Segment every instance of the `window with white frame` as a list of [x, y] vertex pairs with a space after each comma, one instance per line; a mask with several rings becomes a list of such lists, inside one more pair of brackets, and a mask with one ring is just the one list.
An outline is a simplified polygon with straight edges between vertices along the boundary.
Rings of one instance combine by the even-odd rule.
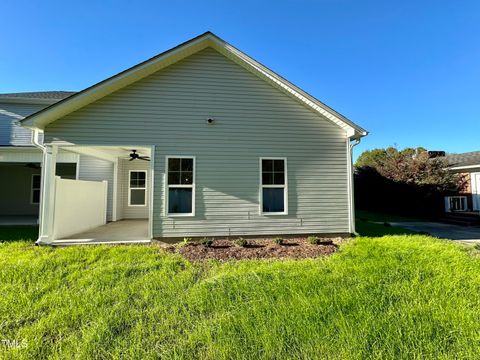
[[128, 205], [131, 206], [146, 206], [146, 197], [147, 175], [147, 171], [130, 170], [129, 175], [129, 182]]
[[286, 158], [260, 158], [261, 171], [260, 210], [261, 214], [277, 214], [282, 215], [287, 214], [288, 210], [287, 201], [287, 169]]
[[448, 212], [461, 211], [466, 211], [467, 209], [467, 197], [465, 196], [448, 196], [447, 199], [448, 208], [446, 209]]
[[32, 175], [31, 188], [31, 203], [34, 204], [39, 204], [40, 200], [41, 184], [41, 175], [39, 174], [34, 174]]
[[167, 192], [167, 205], [166, 207], [168, 215], [189, 216], [194, 216], [195, 184], [195, 157], [167, 157]]

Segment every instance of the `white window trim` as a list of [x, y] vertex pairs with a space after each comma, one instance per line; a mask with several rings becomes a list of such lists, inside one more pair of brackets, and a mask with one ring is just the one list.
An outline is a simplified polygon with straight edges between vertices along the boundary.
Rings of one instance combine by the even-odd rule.
[[[38, 202], [34, 202], [33, 200], [33, 196], [34, 190], [39, 190], [41, 196], [41, 174], [32, 174], [31, 178], [30, 195], [30, 203], [33, 205], [39, 205], [40, 201]], [[35, 176], [39, 176], [40, 178], [40, 187], [35, 189], [33, 188], [33, 184], [34, 180], [33, 180]]]
[[[195, 212], [196, 182], [196, 156], [178, 155], [167, 155], [165, 163], [165, 175], [164, 182], [165, 186], [164, 197], [165, 201], [164, 206], [164, 212], [166, 217], [191, 217], [195, 216]], [[170, 159], [193, 159], [193, 168], [192, 185], [170, 185], [168, 182], [168, 165]], [[169, 213], [169, 188], [192, 188], [192, 213]]]
[[[467, 196], [461, 195], [457, 195], [453, 196], [446, 196], [445, 199], [445, 211], [448, 212], [463, 212], [468, 211], [468, 205]], [[450, 201], [455, 198], [462, 199], [463, 201], [464, 208], [459, 210], [452, 210], [451, 206], [450, 205]]]
[[[148, 181], [147, 170], [129, 170], [128, 183], [128, 206], [131, 207], [146, 207], [147, 205], [147, 201], [148, 197], [147, 194], [147, 189]], [[145, 186], [141, 188], [132, 188], [131, 185], [131, 173], [133, 172], [141, 172], [145, 173]], [[131, 190], [145, 190], [145, 193], [144, 204], [131, 204]]]
[[[269, 216], [288, 215], [288, 182], [287, 161], [287, 157], [260, 157], [259, 160], [259, 214], [262, 216]], [[262, 176], [262, 160], [284, 160], [284, 185], [263, 185]], [[284, 212], [263, 212], [263, 188], [284, 188]]]

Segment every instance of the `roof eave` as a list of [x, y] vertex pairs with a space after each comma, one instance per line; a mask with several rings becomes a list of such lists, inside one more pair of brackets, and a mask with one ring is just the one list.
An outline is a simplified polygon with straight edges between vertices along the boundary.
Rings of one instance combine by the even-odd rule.
[[0, 102], [11, 103], [33, 104], [44, 104], [51, 105], [63, 99], [46, 99], [38, 98], [20, 97], [16, 97], [0, 96]]

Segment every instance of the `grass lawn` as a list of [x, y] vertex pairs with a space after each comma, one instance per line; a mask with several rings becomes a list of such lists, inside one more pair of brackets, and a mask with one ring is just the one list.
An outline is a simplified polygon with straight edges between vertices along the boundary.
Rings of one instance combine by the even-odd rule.
[[389, 215], [364, 211], [360, 210], [356, 210], [356, 220], [355, 224], [357, 233], [362, 236], [377, 237], [387, 235], [413, 235], [418, 233], [407, 229], [391, 226], [389, 222], [406, 222], [419, 221], [418, 219], [402, 217], [394, 215]]
[[0, 339], [25, 340], [26, 348], [12, 349], [0, 344], [0, 358], [41, 359], [193, 358], [230, 359], [391, 358], [480, 358], [480, 258], [474, 251], [449, 242], [421, 236], [390, 236], [379, 238], [360, 237], [346, 243], [333, 256], [312, 260], [290, 261], [251, 261], [190, 263], [177, 255], [167, 254], [155, 246], [101, 246], [60, 248], [36, 247], [27, 242], [6, 242], [0, 245]]

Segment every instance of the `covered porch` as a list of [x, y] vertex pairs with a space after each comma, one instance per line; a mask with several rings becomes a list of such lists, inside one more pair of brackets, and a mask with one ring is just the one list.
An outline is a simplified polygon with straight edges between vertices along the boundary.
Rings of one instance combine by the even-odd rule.
[[[151, 207], [153, 193], [152, 189], [153, 175], [152, 147], [141, 145], [109, 146], [79, 146], [78, 145], [48, 145], [44, 158], [42, 189], [41, 215], [38, 244], [59, 245], [143, 243], [149, 242], [152, 237]], [[79, 155], [78, 177], [74, 180], [61, 179], [55, 176], [56, 154], [60, 149]]]

